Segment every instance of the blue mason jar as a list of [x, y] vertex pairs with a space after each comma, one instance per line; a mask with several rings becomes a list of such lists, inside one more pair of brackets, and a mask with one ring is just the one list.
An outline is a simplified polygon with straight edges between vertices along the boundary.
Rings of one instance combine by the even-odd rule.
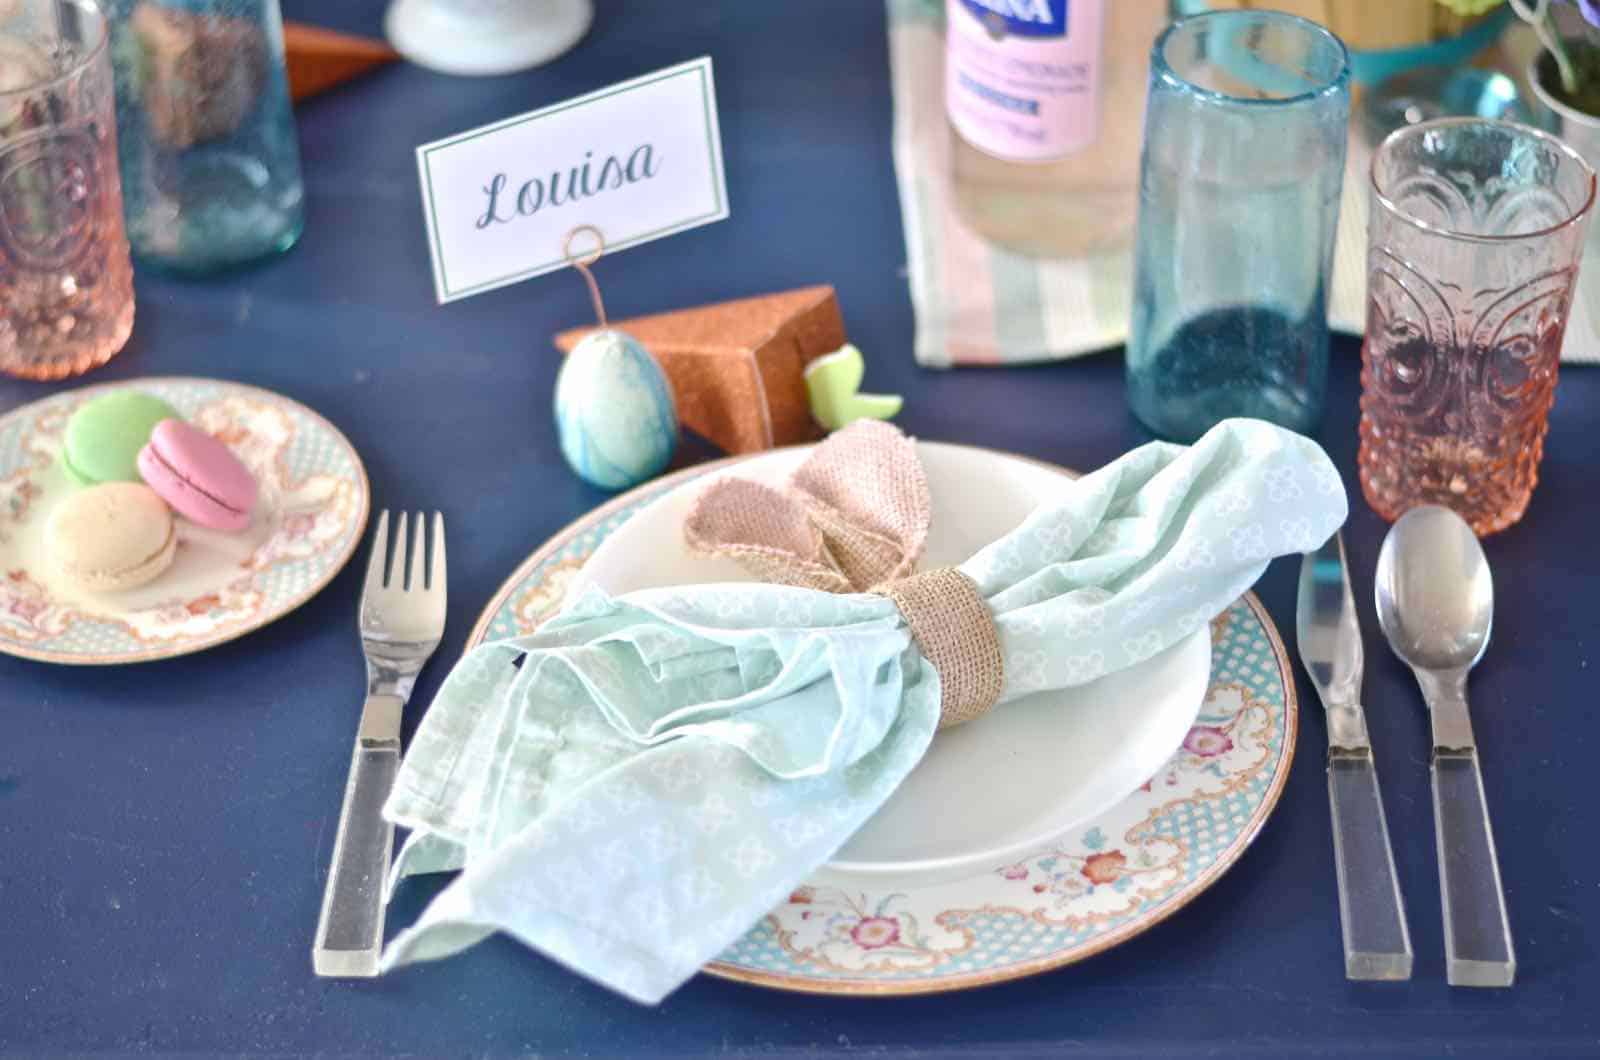
[[107, 0], [112, 20], [119, 151], [127, 232], [134, 255], [143, 262], [178, 273], [205, 274], [280, 253], [293, 246], [303, 227], [303, 186], [296, 133], [287, 84], [281, 18], [277, 0]]
[[1145, 121], [1134, 268], [1133, 309], [1126, 352], [1128, 398], [1134, 414], [1160, 437], [1190, 442], [1223, 418], [1259, 417], [1302, 432], [1312, 432], [1320, 421], [1326, 386], [1329, 339], [1326, 311], [1346, 154], [1350, 76], [1347, 50], [1335, 36], [1313, 22], [1278, 12], [1245, 10], [1196, 15], [1176, 22], [1154, 43]]

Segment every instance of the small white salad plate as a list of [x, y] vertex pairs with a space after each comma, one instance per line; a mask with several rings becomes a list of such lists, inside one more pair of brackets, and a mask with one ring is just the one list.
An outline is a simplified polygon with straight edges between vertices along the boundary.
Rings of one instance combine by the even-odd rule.
[[[928, 754], [886, 804], [825, 869], [822, 878], [838, 884], [900, 889], [934, 884], [1001, 867], [1113, 806], [1145, 782], [1181, 744], [1203, 702], [1210, 674], [1210, 634], [1203, 629], [1167, 651], [1134, 667], [1075, 688], [1031, 696], [993, 711], [986, 718], [938, 733]], [[1019, 525], [1032, 510], [1072, 480], [1065, 471], [1022, 458], [954, 445], [918, 442], [918, 453], [929, 482], [933, 514], [923, 568], [959, 564]], [[650, 587], [756, 580], [732, 560], [693, 553], [684, 542], [682, 528], [703, 481], [686, 484], [647, 506], [598, 546], [573, 589], [592, 583], [614, 594]], [[806, 458], [807, 450], [787, 449], [747, 459], [726, 473], [778, 485]]]

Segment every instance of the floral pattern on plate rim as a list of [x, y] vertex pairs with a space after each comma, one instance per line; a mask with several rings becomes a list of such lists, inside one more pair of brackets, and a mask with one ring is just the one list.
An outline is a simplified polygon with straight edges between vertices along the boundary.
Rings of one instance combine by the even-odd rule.
[[[990, 873], [905, 893], [870, 893], [817, 883], [803, 886], [704, 970], [712, 975], [791, 991], [836, 994], [916, 994], [967, 988], [1035, 974], [1092, 956], [1150, 928], [1192, 900], [1240, 857], [1277, 803], [1293, 757], [1298, 711], [1289, 659], [1275, 628], [1254, 594], [1246, 594], [1212, 621], [1212, 680], [1201, 713], [1179, 750], [1139, 791], [1085, 827], [1028, 857]], [[735, 457], [675, 473], [614, 499], [563, 529], [525, 561], [493, 596], [467, 643], [527, 633], [559, 609], [566, 587], [601, 541], [643, 506], [698, 476], [748, 458]]]
[[81, 403], [109, 389], [138, 388], [168, 401], [194, 423], [228, 443], [257, 474], [264, 494], [277, 498], [279, 523], [240, 566], [240, 572], [208, 592], [145, 609], [116, 613], [88, 612], [55, 600], [27, 569], [0, 569], [0, 652], [51, 662], [97, 664], [147, 661], [199, 651], [250, 632], [303, 604], [337, 574], [358, 546], [371, 501], [365, 469], [350, 442], [324, 418], [288, 398], [244, 384], [195, 378], [152, 378], [77, 388], [18, 408], [0, 417], [0, 544], [42, 493], [35, 478], [56, 461], [67, 419]]

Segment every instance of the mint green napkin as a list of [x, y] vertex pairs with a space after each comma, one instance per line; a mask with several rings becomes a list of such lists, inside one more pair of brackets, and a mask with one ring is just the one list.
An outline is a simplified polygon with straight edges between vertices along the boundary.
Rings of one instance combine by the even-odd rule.
[[[386, 815], [412, 831], [394, 875], [460, 869], [460, 874], [386, 950], [383, 968], [445, 957], [499, 930], [638, 1002], [657, 1003], [777, 905], [878, 809], [926, 752], [939, 719], [939, 682], [889, 599], [761, 584], [723, 584], [634, 592], [618, 598], [591, 589], [533, 635], [485, 644], [466, 654], [446, 680], [406, 754]], [[1220, 424], [1189, 448], [1153, 442], [1068, 485], [1015, 529], [961, 565], [992, 609], [1006, 663], [1004, 702], [1035, 692], [1081, 684], [1148, 658], [1197, 630], [1249, 588], [1275, 555], [1314, 549], [1342, 524], [1348, 507], [1338, 472], [1315, 442], [1260, 421], [1236, 420]]]

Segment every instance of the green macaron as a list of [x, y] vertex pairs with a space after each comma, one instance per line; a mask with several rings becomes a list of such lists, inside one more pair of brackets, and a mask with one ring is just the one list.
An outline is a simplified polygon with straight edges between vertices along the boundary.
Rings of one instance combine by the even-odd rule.
[[181, 417], [168, 403], [144, 393], [132, 390], [117, 390], [93, 399], [83, 405], [69, 418], [65, 431], [62, 463], [69, 476], [80, 485], [123, 481], [140, 482], [137, 460], [138, 453], [148, 441], [156, 424], [165, 419]]

